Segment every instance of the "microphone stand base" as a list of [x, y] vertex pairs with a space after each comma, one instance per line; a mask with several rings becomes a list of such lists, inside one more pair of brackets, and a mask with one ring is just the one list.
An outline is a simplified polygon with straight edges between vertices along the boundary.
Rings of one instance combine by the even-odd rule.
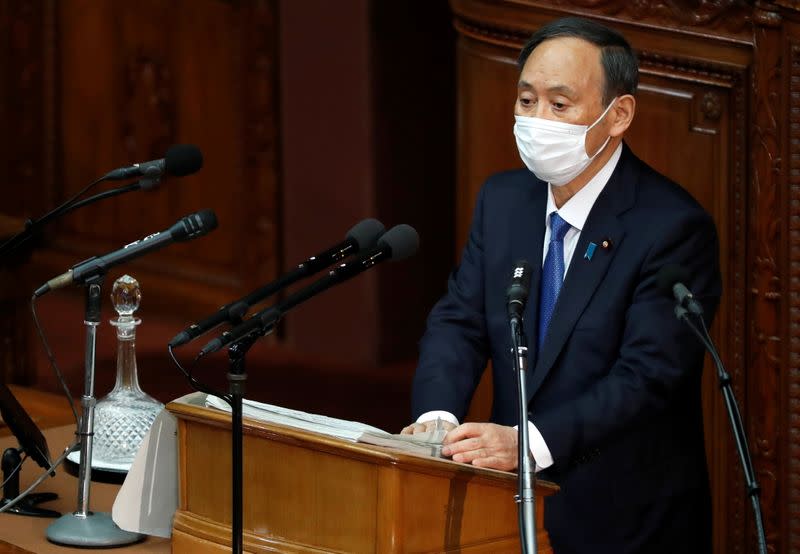
[[131, 544], [143, 540], [145, 536], [141, 534], [122, 530], [114, 522], [108, 513], [91, 512], [85, 516], [80, 516], [75, 513], [66, 514], [55, 521], [47, 528], [46, 535], [47, 539], [53, 543], [78, 547], [110, 547]]

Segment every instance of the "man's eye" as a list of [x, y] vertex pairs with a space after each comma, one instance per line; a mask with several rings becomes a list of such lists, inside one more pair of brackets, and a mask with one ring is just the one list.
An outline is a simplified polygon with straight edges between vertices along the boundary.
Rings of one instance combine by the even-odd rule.
[[533, 99], [529, 98], [522, 97], [521, 99], [520, 97], [520, 104], [524, 106], [529, 106], [533, 105], [535, 101]]
[[566, 108], [565, 104], [557, 102], [556, 102], [552, 104], [554, 108], [555, 109], [559, 111], [560, 111]]

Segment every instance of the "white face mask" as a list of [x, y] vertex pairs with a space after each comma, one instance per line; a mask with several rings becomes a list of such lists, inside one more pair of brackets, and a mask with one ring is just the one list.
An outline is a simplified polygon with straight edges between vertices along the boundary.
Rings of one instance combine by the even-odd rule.
[[515, 116], [514, 133], [521, 159], [525, 164], [538, 178], [555, 186], [563, 186], [576, 178], [605, 147], [610, 140], [610, 136], [591, 158], [587, 155], [585, 142], [588, 131], [603, 119], [615, 102], [615, 98], [597, 120], [589, 126], [572, 124], [535, 117]]

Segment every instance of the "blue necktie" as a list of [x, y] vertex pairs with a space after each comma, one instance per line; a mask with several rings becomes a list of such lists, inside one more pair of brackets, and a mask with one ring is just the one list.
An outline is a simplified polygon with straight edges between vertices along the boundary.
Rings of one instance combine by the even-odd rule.
[[540, 289], [538, 343], [540, 352], [545, 338], [564, 278], [565, 268], [563, 250], [563, 240], [566, 232], [572, 227], [559, 216], [557, 212], [553, 212], [550, 216], [550, 224], [551, 234], [547, 253], [542, 270], [542, 276]]

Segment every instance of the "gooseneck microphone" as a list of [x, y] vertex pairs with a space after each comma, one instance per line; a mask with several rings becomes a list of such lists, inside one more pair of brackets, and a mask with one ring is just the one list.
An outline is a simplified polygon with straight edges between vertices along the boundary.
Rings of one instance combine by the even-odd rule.
[[193, 174], [203, 167], [203, 154], [197, 146], [188, 144], [181, 144], [170, 147], [167, 151], [164, 158], [139, 163], [109, 171], [102, 180], [124, 180], [139, 177], [159, 177], [165, 175], [179, 177]]
[[329, 271], [327, 275], [305, 288], [291, 295], [277, 305], [260, 311], [247, 320], [206, 344], [198, 354], [198, 358], [217, 351], [254, 333], [263, 334], [271, 330], [288, 310], [331, 287], [347, 280], [386, 260], [402, 260], [416, 253], [419, 243], [419, 236], [414, 228], [405, 224], [399, 224], [383, 234], [377, 242], [377, 246], [354, 260], [340, 265]]
[[[38, 234], [46, 224], [75, 210], [98, 201], [138, 190], [151, 190], [159, 184], [163, 175], [181, 177], [197, 172], [203, 166], [203, 155], [195, 145], [186, 145], [175, 145], [169, 148], [164, 158], [116, 169], [97, 179], [84, 188], [76, 195], [36, 220], [28, 220], [22, 231], [0, 244], [0, 258], [18, 248], [32, 237]], [[141, 177], [138, 182], [102, 192], [87, 198], [78, 199], [93, 187], [106, 180], [123, 180]]]
[[251, 306], [259, 302], [301, 279], [308, 277], [337, 262], [353, 254], [373, 248], [385, 229], [383, 224], [375, 219], [364, 219], [351, 228], [346, 235], [345, 240], [322, 252], [309, 258], [294, 269], [272, 282], [252, 292], [238, 300], [225, 305], [209, 317], [188, 327], [172, 338], [168, 345], [174, 348], [182, 345], [226, 322], [234, 323], [241, 319]]
[[669, 264], [662, 267], [659, 271], [656, 278], [658, 287], [667, 294], [673, 296], [678, 304], [686, 309], [691, 313], [699, 316], [703, 314], [703, 309], [701, 304], [695, 299], [693, 295], [684, 283], [688, 281], [690, 277], [689, 273], [684, 267], [674, 264]]
[[517, 323], [521, 320], [529, 296], [531, 281], [532, 270], [530, 264], [524, 260], [519, 260], [515, 264], [512, 276], [512, 282], [507, 291], [507, 306], [509, 318]]
[[48, 281], [34, 292], [35, 297], [39, 297], [51, 290], [74, 284], [84, 284], [98, 277], [102, 276], [112, 267], [130, 261], [143, 255], [176, 242], [188, 241], [204, 235], [213, 230], [217, 227], [217, 220], [213, 211], [206, 209], [182, 218], [168, 229], [151, 235], [127, 245], [122, 248], [99, 257], [93, 257], [76, 265], [64, 273]]
[[739, 409], [731, 385], [731, 378], [725, 367], [709, 333], [703, 315], [702, 307], [685, 284], [690, 280], [690, 273], [682, 266], [670, 264], [662, 267], [656, 277], [658, 287], [667, 295], [672, 296], [676, 301], [674, 312], [676, 318], [684, 322], [706, 348], [711, 356], [717, 371], [717, 378], [724, 402], [743, 472], [746, 491], [750, 501], [754, 516], [755, 531], [759, 553], [768, 554], [759, 495], [760, 491], [749, 450], [747, 438]]

